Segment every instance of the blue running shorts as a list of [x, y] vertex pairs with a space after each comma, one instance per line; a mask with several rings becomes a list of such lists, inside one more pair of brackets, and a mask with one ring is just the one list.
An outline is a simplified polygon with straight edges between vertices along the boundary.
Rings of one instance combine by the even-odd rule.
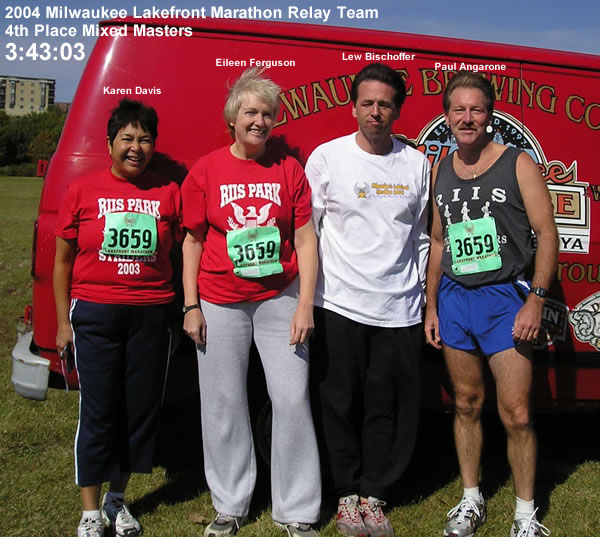
[[[441, 279], [438, 294], [438, 313], [440, 337], [444, 344], [453, 348], [469, 351], [479, 348], [487, 356], [516, 346], [513, 337], [513, 327], [516, 314], [523, 305], [529, 290], [529, 283], [523, 280], [518, 280], [470, 288], [465, 287], [443, 274]], [[523, 293], [517, 292], [517, 286]]]

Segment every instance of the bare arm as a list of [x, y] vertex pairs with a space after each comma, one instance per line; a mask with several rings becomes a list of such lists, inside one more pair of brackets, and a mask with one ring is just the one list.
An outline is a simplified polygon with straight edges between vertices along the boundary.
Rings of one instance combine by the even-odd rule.
[[[183, 242], [182, 250], [183, 254], [183, 273], [182, 280], [184, 292], [184, 305], [193, 305], [199, 303], [198, 288], [197, 281], [201, 258], [203, 251], [203, 242], [200, 236], [188, 230]], [[193, 309], [185, 314], [183, 327], [186, 334], [197, 344], [206, 344], [206, 322], [203, 314], [200, 309]]]
[[[516, 169], [518, 182], [527, 215], [532, 228], [536, 235], [538, 244], [535, 259], [535, 267], [532, 286], [548, 289], [556, 272], [558, 253], [558, 234], [553, 214], [553, 206], [547, 186], [537, 166], [527, 154], [521, 153], [518, 158]], [[534, 294], [529, 294], [524, 305], [517, 314], [514, 325], [514, 337], [518, 340], [525, 341], [537, 338], [541, 324], [544, 300]]]
[[56, 346], [59, 352], [62, 352], [65, 348], [73, 343], [73, 335], [69, 315], [71, 282], [72, 274], [77, 248], [75, 239], [66, 240], [58, 237], [56, 239], [56, 251], [53, 272], [53, 287], [55, 299], [58, 326], [56, 340]]
[[317, 269], [317, 241], [312, 222], [309, 220], [306, 224], [295, 231], [294, 242], [298, 263], [300, 282], [298, 305], [291, 324], [290, 339], [290, 345], [304, 343], [314, 328], [313, 311]]
[[438, 164], [432, 169], [431, 194], [431, 202], [430, 209], [432, 216], [432, 222], [430, 234], [430, 244], [429, 259], [427, 271], [426, 302], [426, 311], [424, 327], [426, 342], [437, 349], [441, 349], [441, 339], [439, 335], [439, 323], [437, 313], [437, 298], [440, 276], [441, 278], [441, 264], [443, 248], [443, 235], [441, 222], [438, 209], [435, 203], [435, 199], [433, 193], [438, 170]]

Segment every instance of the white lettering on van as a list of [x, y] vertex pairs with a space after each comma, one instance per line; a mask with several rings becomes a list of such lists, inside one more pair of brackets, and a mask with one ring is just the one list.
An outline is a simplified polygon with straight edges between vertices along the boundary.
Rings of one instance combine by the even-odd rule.
[[331, 9], [326, 9], [314, 8], [311, 6], [307, 8], [300, 8], [296, 6], [288, 6], [288, 18], [293, 19], [304, 19], [302, 20], [310, 19], [323, 20], [323, 22], [327, 22], [331, 14]]
[[132, 94], [132, 89], [130, 88], [113, 88], [109, 86], [104, 86], [103, 89], [103, 94], [106, 95], [128, 95]]

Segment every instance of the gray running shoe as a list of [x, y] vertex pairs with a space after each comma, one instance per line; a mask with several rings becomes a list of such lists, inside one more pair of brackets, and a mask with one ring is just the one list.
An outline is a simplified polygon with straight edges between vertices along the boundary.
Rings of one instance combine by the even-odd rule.
[[101, 511], [105, 525], [112, 527], [116, 536], [121, 537], [140, 537], [143, 533], [143, 528], [136, 518], [132, 515], [126, 503], [121, 499], [110, 496], [106, 493], [103, 498]]
[[337, 531], [343, 535], [349, 537], [367, 537], [369, 534], [362, 517], [362, 511], [359, 503], [359, 499], [358, 495], [351, 495], [340, 498], [338, 505], [336, 524]]
[[520, 519], [513, 522], [510, 535], [512, 537], [539, 537], [542, 535], [547, 537], [552, 533], [549, 529], [537, 521], [536, 517], [537, 507], [533, 514], [528, 518]]
[[101, 519], [82, 518], [79, 523], [77, 531], [77, 537], [103, 537], [104, 533], [104, 525]]
[[239, 517], [218, 513], [214, 520], [205, 528], [204, 535], [206, 537], [219, 537], [223, 536], [234, 535], [238, 532], [240, 528], [248, 522], [248, 516], [239, 516]]
[[477, 502], [469, 498], [463, 497], [458, 505], [447, 513], [448, 520], [444, 532], [444, 537], [472, 537], [478, 528], [485, 523], [487, 516], [485, 505], [483, 498], [480, 493], [480, 501]]
[[389, 520], [383, 512], [382, 507], [386, 505], [385, 502], [374, 497], [369, 497], [367, 500], [361, 498], [360, 506], [364, 523], [369, 533], [370, 537], [394, 537], [394, 530]]
[[313, 529], [310, 524], [300, 523], [281, 523], [274, 521], [275, 525], [287, 531], [288, 537], [319, 537], [318, 532]]

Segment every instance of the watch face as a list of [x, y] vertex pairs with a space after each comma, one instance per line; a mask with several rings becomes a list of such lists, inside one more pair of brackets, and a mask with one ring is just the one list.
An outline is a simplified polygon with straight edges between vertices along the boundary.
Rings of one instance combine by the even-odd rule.
[[532, 288], [531, 291], [538, 296], [542, 298], [545, 298], [547, 293], [545, 289], [537, 287], [538, 288]]

